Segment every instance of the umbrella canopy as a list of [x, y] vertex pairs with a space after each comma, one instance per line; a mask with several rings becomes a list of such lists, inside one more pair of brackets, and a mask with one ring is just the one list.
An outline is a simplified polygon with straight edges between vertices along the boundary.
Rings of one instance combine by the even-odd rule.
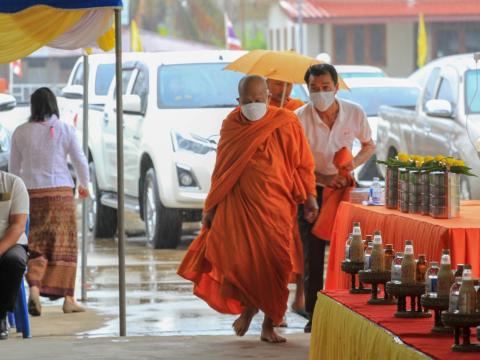
[[[225, 69], [240, 72], [251, 75], [257, 75], [276, 80], [300, 84], [304, 83], [304, 74], [311, 65], [323, 63], [313, 58], [299, 54], [293, 51], [253, 50], [228, 65]], [[340, 88], [344, 89], [348, 89], [348, 87], [339, 75], [339, 80]]]
[[0, 63], [7, 63], [24, 57], [44, 46], [48, 46], [68, 50], [86, 47], [99, 47], [103, 50], [111, 50], [114, 46], [114, 32], [112, 28], [113, 8], [122, 6], [122, 0], [1, 0], [0, 5]]

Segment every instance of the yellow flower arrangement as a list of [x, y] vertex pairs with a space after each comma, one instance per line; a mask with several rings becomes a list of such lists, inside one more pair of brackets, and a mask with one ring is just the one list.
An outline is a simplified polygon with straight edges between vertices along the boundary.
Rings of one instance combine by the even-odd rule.
[[399, 161], [404, 162], [409, 162], [411, 159], [409, 155], [405, 153], [398, 153], [397, 157]]

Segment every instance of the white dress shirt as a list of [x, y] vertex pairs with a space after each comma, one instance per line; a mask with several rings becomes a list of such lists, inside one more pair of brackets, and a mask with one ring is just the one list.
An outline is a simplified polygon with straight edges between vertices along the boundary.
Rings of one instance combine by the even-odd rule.
[[87, 187], [89, 179], [88, 162], [79, 144], [75, 129], [70, 125], [59, 120], [55, 115], [45, 122], [29, 122], [21, 125], [13, 132], [9, 168], [10, 172], [22, 178], [28, 189], [36, 189], [62, 187], [74, 187], [74, 183], [68, 167], [67, 157], [69, 157], [75, 169], [78, 181], [80, 185]]
[[362, 108], [358, 104], [340, 99], [336, 99], [339, 105], [339, 109], [338, 116], [331, 129], [323, 122], [311, 102], [307, 104], [295, 111], [302, 124], [313, 154], [315, 162], [315, 171], [323, 175], [334, 175], [339, 173], [333, 163], [334, 154], [344, 146], [352, 150], [354, 139], [358, 139], [361, 143], [365, 143], [371, 140], [371, 130], [366, 115]]

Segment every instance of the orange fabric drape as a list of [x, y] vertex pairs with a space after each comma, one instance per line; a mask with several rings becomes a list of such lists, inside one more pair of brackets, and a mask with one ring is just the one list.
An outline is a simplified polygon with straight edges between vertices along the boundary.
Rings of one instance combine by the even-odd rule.
[[350, 232], [354, 221], [361, 222], [362, 234], [371, 234], [376, 230], [380, 230], [385, 244], [393, 244], [395, 251], [403, 251], [407, 239], [413, 240], [415, 255], [426, 254], [427, 261], [440, 261], [442, 249], [450, 249], [453, 267], [460, 263], [471, 264], [474, 276], [480, 277], [480, 201], [467, 201], [461, 203], [460, 217], [451, 219], [436, 219], [426, 216], [402, 213], [396, 210], [391, 210], [384, 207], [371, 207], [343, 202], [339, 206], [332, 234], [327, 272], [326, 289], [348, 288], [350, 284], [349, 278], [341, 272], [341, 263], [344, 259], [345, 250], [345, 243]]
[[297, 203], [305, 200], [307, 194], [315, 195], [314, 162], [301, 126], [293, 113], [287, 110], [270, 107], [265, 119], [255, 122], [244, 121], [239, 109], [234, 110], [223, 123], [215, 168], [212, 178], [211, 190], [206, 200], [205, 211], [215, 210], [215, 216], [210, 229], [203, 228], [200, 234], [191, 245], [177, 272], [182, 276], [194, 282], [194, 293], [219, 312], [233, 314], [242, 313], [243, 304], [248, 304], [261, 310], [277, 323], [281, 321], [285, 312], [288, 295], [288, 282], [293, 266], [290, 254], [292, 245], [293, 219]]
[[[283, 108], [287, 109], [291, 111], [294, 111], [306, 104], [301, 100], [299, 99], [288, 98], [284, 100]], [[281, 104], [272, 100], [270, 101], [270, 105], [277, 107], [280, 107]]]
[[351, 152], [348, 148], [345, 147], [336, 152], [333, 161], [334, 164], [339, 171], [339, 175], [343, 176], [348, 180], [349, 186], [341, 189], [325, 188], [323, 192], [323, 201], [320, 213], [312, 229], [313, 234], [320, 239], [330, 241], [334, 222], [338, 207], [341, 201], [348, 201], [350, 192], [354, 185], [354, 181], [349, 171], [344, 168], [353, 161], [353, 156]]

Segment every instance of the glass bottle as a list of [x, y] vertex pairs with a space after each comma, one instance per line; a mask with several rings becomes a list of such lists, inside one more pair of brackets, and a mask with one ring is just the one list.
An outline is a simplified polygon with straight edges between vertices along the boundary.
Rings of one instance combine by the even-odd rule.
[[427, 267], [426, 256], [425, 254], [419, 254], [419, 257], [416, 264], [416, 282], [419, 283], [425, 283]]
[[370, 269], [374, 272], [382, 272], [385, 270], [384, 255], [382, 241], [382, 239], [380, 231], [376, 231], [374, 237], [373, 244], [373, 248], [370, 259]]
[[451, 269], [451, 265], [450, 252], [448, 249], [444, 249], [441, 259], [440, 271], [438, 273], [438, 290], [437, 292], [439, 297], [444, 297], [449, 296], [451, 287], [454, 281], [454, 275]]
[[352, 239], [352, 234], [349, 234], [349, 236], [346, 242], [345, 249], [345, 259], [346, 261], [350, 261], [350, 247]]
[[392, 244], [387, 244], [384, 252], [384, 256], [385, 270], [389, 271], [392, 270], [392, 264], [395, 257], [394, 249]]
[[463, 275], [464, 265], [465, 264], [457, 264], [457, 268], [454, 274], [454, 275], [455, 280], [456, 278], [460, 278], [460, 281]]
[[462, 276], [458, 276], [460, 277], [456, 277], [454, 282], [450, 290], [449, 301], [449, 307], [448, 312], [453, 313], [454, 313], [458, 310], [459, 300], [459, 292], [462, 282]]
[[352, 240], [350, 246], [350, 258], [352, 262], [360, 263], [363, 262], [364, 253], [364, 249], [362, 240], [362, 236], [361, 232], [360, 223], [356, 222], [355, 222], [353, 227], [352, 236]]
[[373, 249], [373, 243], [371, 242], [370, 241], [364, 253], [364, 270], [369, 270], [371, 267], [371, 256]]
[[371, 235], [366, 235], [364, 242], [364, 249], [366, 250], [368, 246], [369, 243], [372, 242], [373, 242], [373, 236]]
[[416, 263], [415, 261], [413, 245], [411, 241], [407, 241], [405, 247], [404, 255], [401, 266], [401, 284], [414, 284], [416, 279]]
[[391, 279], [392, 282], [396, 283], [400, 283], [401, 281], [401, 266], [404, 254], [401, 252], [397, 252], [392, 264]]
[[459, 309], [459, 313], [468, 314], [475, 313], [476, 309], [476, 292], [474, 286], [473, 280], [471, 274], [471, 266], [466, 264], [464, 268], [462, 279], [462, 283], [460, 287], [459, 294], [458, 305]]
[[432, 261], [429, 265], [426, 276], [426, 294], [430, 297], [437, 297], [438, 285], [438, 273], [440, 269], [437, 261]]

